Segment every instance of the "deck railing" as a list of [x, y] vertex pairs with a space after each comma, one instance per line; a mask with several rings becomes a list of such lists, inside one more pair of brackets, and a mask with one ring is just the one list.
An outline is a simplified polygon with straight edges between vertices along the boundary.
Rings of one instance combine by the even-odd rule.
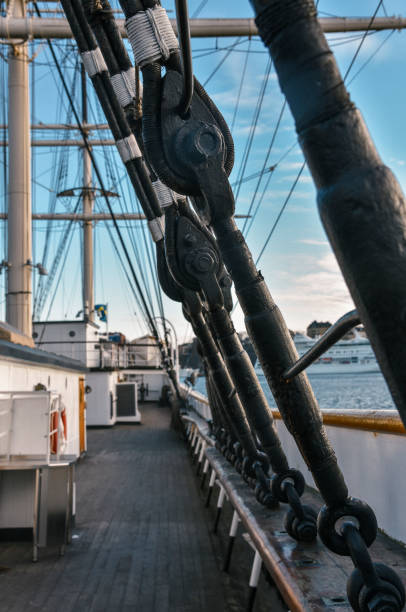
[[63, 407], [60, 394], [50, 391], [40, 391], [30, 392], [11, 391], [0, 393], [0, 461], [8, 462], [16, 458], [33, 457], [46, 463], [50, 463], [52, 459], [58, 460], [68, 442], [62, 418]]
[[195, 413], [206, 421], [210, 421], [212, 417], [209, 402], [205, 395], [195, 390], [190, 386], [182, 383], [180, 385], [181, 392], [188, 405]]

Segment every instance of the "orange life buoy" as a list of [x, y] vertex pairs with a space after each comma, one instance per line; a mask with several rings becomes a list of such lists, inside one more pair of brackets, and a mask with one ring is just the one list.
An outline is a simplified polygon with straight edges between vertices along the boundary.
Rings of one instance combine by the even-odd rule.
[[60, 418], [62, 426], [62, 432], [65, 443], [67, 439], [67, 424], [66, 411], [65, 407], [60, 411], [56, 411], [52, 413], [50, 421], [50, 433], [50, 442], [50, 448], [51, 454], [57, 454], [58, 450], [58, 438], [60, 422], [59, 419]]
[[63, 436], [66, 443], [67, 440], [67, 425], [66, 410], [64, 406], [60, 414], [63, 427]]
[[58, 447], [58, 433], [59, 415], [59, 411], [56, 411], [51, 414], [50, 425], [50, 432], [54, 432], [50, 434], [50, 450], [52, 454], [56, 454]]

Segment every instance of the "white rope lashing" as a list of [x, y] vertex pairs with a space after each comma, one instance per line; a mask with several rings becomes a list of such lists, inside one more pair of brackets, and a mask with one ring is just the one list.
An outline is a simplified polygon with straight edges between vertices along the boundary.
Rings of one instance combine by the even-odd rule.
[[141, 152], [134, 135], [132, 133], [131, 135], [123, 139], [116, 141], [116, 146], [123, 162], [125, 163], [134, 159], [142, 158]]
[[153, 219], [148, 221], [148, 225], [152, 238], [154, 242], [158, 242], [164, 238], [165, 226], [165, 216], [157, 217]]
[[96, 47], [96, 49], [89, 51], [82, 52], [81, 55], [82, 61], [86, 71], [90, 78], [97, 74], [108, 70], [103, 56], [101, 51], [99, 47]]
[[161, 59], [166, 60], [169, 58], [171, 51], [178, 49], [179, 45], [168, 17], [165, 9], [160, 6], [154, 6], [156, 7], [139, 12], [126, 20], [125, 27], [133, 50], [135, 62], [138, 66], [142, 67], [148, 64]]
[[158, 200], [161, 208], [165, 208], [177, 202], [178, 198], [184, 199], [184, 196], [181, 196], [172, 190], [158, 179], [152, 182], [152, 185]]
[[[123, 71], [110, 77], [110, 80], [115, 93], [121, 106], [124, 108], [130, 104], [136, 97], [135, 74], [135, 68], [131, 66], [127, 71]], [[142, 86], [140, 82], [140, 99], [142, 96]]]

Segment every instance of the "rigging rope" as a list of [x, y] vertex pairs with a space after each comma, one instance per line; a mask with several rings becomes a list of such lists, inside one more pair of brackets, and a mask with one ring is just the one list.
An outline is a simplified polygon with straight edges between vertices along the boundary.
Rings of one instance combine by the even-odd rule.
[[[118, 236], [119, 240], [132, 274], [135, 285], [140, 294], [140, 298], [144, 306], [147, 319], [152, 332], [158, 341], [159, 337], [157, 329], [145, 300], [142, 290], [122, 235], [105, 189], [103, 180], [85, 131], [82, 125], [72, 97], [66, 83], [63, 73], [61, 69], [54, 50], [51, 41], [47, 40], [48, 45], [67, 97], [85, 145], [90, 157], [105, 200]], [[38, 17], [42, 17], [37, 2], [34, 1], [33, 4]]]
[[249, 156], [252, 146], [262, 106], [272, 67], [272, 60], [268, 59], [267, 65], [265, 71], [257, 104], [254, 114], [249, 136], [245, 148], [237, 179], [239, 184], [235, 194], [235, 202], [237, 202], [241, 187], [241, 180], [243, 179], [247, 165]]
[[378, 47], [364, 63], [347, 84], [349, 86], [354, 80], [363, 70], [373, 59], [378, 53], [393, 34], [394, 34], [395, 30], [393, 30], [389, 32], [389, 33], [381, 43]]
[[257, 266], [275, 230], [286, 207], [303, 172], [307, 162], [304, 162], [301, 167], [297, 176], [290, 190], [288, 195], [285, 200], [275, 221], [259, 254], [255, 262], [256, 267]]
[[207, 85], [213, 77], [218, 71], [227, 59], [231, 53], [235, 46], [237, 46], [241, 41], [241, 37], [237, 39], [237, 40], [229, 49], [225, 55], [214, 69], [206, 80], [203, 84], [203, 87], [206, 87]]
[[274, 129], [268, 149], [261, 172], [253, 195], [251, 201], [244, 224], [242, 231], [243, 235], [248, 223], [248, 219], [251, 213], [258, 191], [267, 166], [270, 155], [278, 132], [287, 104], [286, 99], [285, 99], [278, 117], [276, 125]]
[[198, 6], [195, 10], [191, 17], [192, 18], [196, 18], [201, 12], [204, 9], [208, 2], [208, 0], [202, 0]]
[[384, 0], [379, 0], [378, 4], [365, 32], [357, 49], [351, 61], [343, 78], [344, 83], [345, 82], [360, 51], [369, 32], [372, 26], [376, 16]]
[[275, 171], [279, 165], [289, 154], [296, 146], [298, 142], [295, 142], [282, 156], [269, 170], [269, 174], [266, 181], [260, 198], [248, 226], [245, 235], [245, 239], [248, 235], [259, 211], [266, 194], [271, 180]]
[[238, 93], [235, 107], [231, 125], [230, 130], [232, 134], [235, 124], [236, 118], [239, 108], [240, 100], [243, 87], [245, 80], [249, 56], [251, 48], [251, 43], [253, 42], [249, 39], [248, 47], [246, 53], [242, 74]]

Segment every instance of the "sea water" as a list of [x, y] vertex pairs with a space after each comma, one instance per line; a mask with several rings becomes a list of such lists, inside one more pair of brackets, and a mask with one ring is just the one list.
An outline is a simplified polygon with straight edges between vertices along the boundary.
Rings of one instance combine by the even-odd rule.
[[[384, 409], [394, 409], [395, 407], [382, 373], [363, 374], [313, 374], [308, 377], [321, 409], [365, 409], [369, 410]], [[259, 379], [270, 406], [276, 407], [275, 403], [264, 376], [260, 374]], [[200, 376], [196, 382], [195, 389], [206, 395], [205, 378]]]

